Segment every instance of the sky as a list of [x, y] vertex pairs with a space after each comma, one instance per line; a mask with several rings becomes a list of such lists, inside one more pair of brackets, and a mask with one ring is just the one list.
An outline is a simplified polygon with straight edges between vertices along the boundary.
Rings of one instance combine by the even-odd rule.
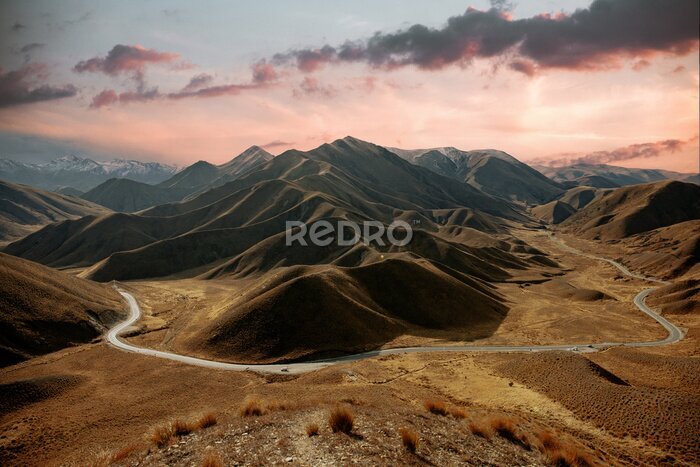
[[698, 172], [699, 131], [698, 0], [494, 1], [365, 0], [349, 2], [323, 0], [246, 2], [242, 1], [19, 1], [0, 0], [0, 156], [29, 161], [50, 159], [69, 153], [104, 159], [118, 157], [186, 165], [201, 159], [222, 164], [255, 143], [276, 154], [291, 148], [306, 150], [348, 135], [383, 145], [410, 148], [453, 146], [463, 149], [497, 148], [531, 164], [606, 163], [624, 166]]

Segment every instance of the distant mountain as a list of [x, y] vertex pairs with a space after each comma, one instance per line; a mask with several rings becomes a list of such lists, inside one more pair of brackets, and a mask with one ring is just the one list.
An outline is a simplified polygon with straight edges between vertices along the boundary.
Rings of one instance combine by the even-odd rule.
[[603, 192], [592, 202], [567, 219], [562, 225], [585, 238], [609, 240], [618, 239], [691, 220], [700, 219], [700, 186], [683, 182], [666, 180], [659, 182], [629, 186]]
[[253, 146], [227, 163], [219, 166], [214, 165], [205, 161], [199, 161], [185, 168], [166, 180], [156, 185], [147, 184], [125, 179], [110, 179], [82, 195], [81, 197], [119, 212], [132, 212], [162, 204], [180, 201], [224, 184], [265, 162], [271, 160], [273, 156], [257, 146]]
[[406, 150], [395, 148], [388, 149], [408, 161], [442, 175], [464, 182], [489, 194], [511, 200], [532, 204], [542, 204], [553, 199], [564, 191], [560, 185], [503, 151], [487, 150], [464, 151], [451, 147], [417, 150]]
[[591, 186], [598, 188], [611, 188], [671, 179], [672, 180], [681, 180], [694, 176], [690, 174], [686, 174], [664, 170], [627, 168], [603, 164], [582, 164], [559, 167], [535, 166], [539, 171], [553, 180], [562, 183]]
[[53, 191], [56, 193], [69, 196], [77, 197], [81, 197], [85, 192], [82, 191], [71, 187], [61, 187]]
[[84, 199], [118, 212], [134, 212], [157, 205], [181, 200], [189, 191], [185, 189], [173, 188], [165, 188], [121, 178], [115, 178], [106, 181], [81, 196]]
[[108, 213], [110, 210], [82, 199], [50, 192], [26, 186], [0, 181], [0, 245], [13, 241], [39, 229], [47, 224], [68, 219], [75, 219], [87, 215], [99, 215]]
[[82, 191], [88, 191], [103, 182], [111, 178], [126, 178], [145, 183], [158, 183], [172, 176], [178, 171], [176, 166], [152, 162], [145, 162], [117, 159], [104, 162], [99, 162], [86, 158], [70, 155], [53, 160], [49, 162], [36, 164], [20, 162], [8, 159], [0, 159], [0, 179], [15, 183], [21, 183], [48, 190], [70, 187]]
[[26, 260], [0, 253], [0, 327], [3, 331], [0, 335], [0, 366], [6, 366], [32, 357], [61, 349], [70, 345], [89, 342], [125, 315], [122, 299], [111, 286], [91, 282]]

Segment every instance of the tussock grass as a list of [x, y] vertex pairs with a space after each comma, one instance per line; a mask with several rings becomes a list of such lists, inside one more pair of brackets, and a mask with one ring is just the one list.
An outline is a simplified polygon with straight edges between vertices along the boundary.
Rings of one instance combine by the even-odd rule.
[[196, 428], [195, 424], [190, 422], [178, 419], [172, 423], [172, 431], [174, 435], [179, 437], [181, 436], [185, 436], [193, 432]]
[[449, 410], [450, 415], [457, 419], [463, 419], [467, 417], [467, 411], [460, 407], [450, 407]]
[[311, 423], [306, 426], [305, 430], [308, 437], [318, 436], [319, 434], [319, 425], [316, 423]]
[[469, 424], [469, 428], [471, 432], [475, 435], [486, 439], [490, 439], [494, 434], [493, 430], [490, 424], [485, 423], [484, 419], [479, 419], [477, 420], [472, 420]]
[[548, 430], [544, 430], [537, 433], [536, 437], [540, 444], [539, 448], [547, 457], [552, 464], [559, 467], [586, 467], [595, 465], [590, 455], [570, 442], [566, 442], [556, 437], [556, 435]]
[[329, 425], [334, 433], [340, 432], [347, 434], [351, 434], [354, 424], [354, 415], [348, 406], [337, 406], [331, 410], [329, 417]]
[[214, 413], [210, 412], [205, 414], [198, 420], [196, 425], [198, 429], [205, 429], [216, 425], [218, 421], [217, 417]]
[[447, 416], [448, 412], [446, 404], [442, 401], [438, 400], [428, 400], [424, 402], [424, 407], [430, 412], [434, 414], [442, 416]]
[[419, 437], [416, 431], [412, 429], [408, 428], [401, 428], [399, 431], [403, 446], [411, 453], [415, 453], [417, 449], [419, 442]]
[[244, 417], [253, 416], [260, 416], [264, 413], [262, 401], [258, 397], [252, 396], [248, 396], [244, 401], [241, 407], [240, 411], [240, 415]]
[[154, 429], [149, 438], [151, 442], [160, 448], [164, 447], [170, 444], [174, 437], [174, 434], [172, 424], [167, 424]]

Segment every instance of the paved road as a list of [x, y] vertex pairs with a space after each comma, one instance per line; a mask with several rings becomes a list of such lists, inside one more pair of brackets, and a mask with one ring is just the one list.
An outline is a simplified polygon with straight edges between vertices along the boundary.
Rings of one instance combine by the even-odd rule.
[[[621, 343], [612, 342], [602, 343], [575, 343], [563, 345], [516, 346], [500, 345], [435, 346], [394, 348], [377, 350], [323, 360], [285, 364], [267, 364], [251, 365], [220, 362], [134, 346], [118, 338], [121, 333], [140, 319], [141, 311], [136, 299], [130, 293], [120, 290], [119, 292], [129, 304], [130, 314], [128, 318], [111, 329], [107, 335], [108, 342], [119, 349], [127, 351], [209, 368], [236, 371], [254, 371], [263, 373], [298, 374], [320, 369], [335, 364], [355, 361], [378, 356], [412, 353], [449, 352], [533, 352], [558, 350], [563, 351], [592, 351], [620, 346], [633, 347], [648, 347], [665, 345], [677, 342], [683, 338], [683, 332], [672, 323], [656, 313], [645, 304], [646, 297], [655, 288], [647, 288], [635, 296], [634, 303], [639, 309], [662, 325], [669, 333], [665, 339], [656, 341]], [[638, 279], [665, 284], [666, 282], [632, 273], [624, 266], [612, 260], [587, 254], [572, 248], [550, 234], [550, 237], [572, 253], [607, 262], [614, 266], [624, 274]]]

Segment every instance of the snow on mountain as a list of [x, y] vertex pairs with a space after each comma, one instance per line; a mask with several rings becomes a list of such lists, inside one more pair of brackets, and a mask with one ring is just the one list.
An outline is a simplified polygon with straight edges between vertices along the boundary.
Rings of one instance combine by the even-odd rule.
[[60, 187], [70, 187], [86, 191], [111, 178], [126, 178], [145, 183], [154, 184], [159, 183], [169, 178], [179, 170], [177, 166], [152, 162], [144, 162], [133, 160], [114, 159], [109, 161], [98, 161], [73, 155], [66, 155], [45, 163], [27, 163], [6, 159], [0, 159], [0, 178], [15, 183], [23, 183], [50, 190], [54, 190]]

